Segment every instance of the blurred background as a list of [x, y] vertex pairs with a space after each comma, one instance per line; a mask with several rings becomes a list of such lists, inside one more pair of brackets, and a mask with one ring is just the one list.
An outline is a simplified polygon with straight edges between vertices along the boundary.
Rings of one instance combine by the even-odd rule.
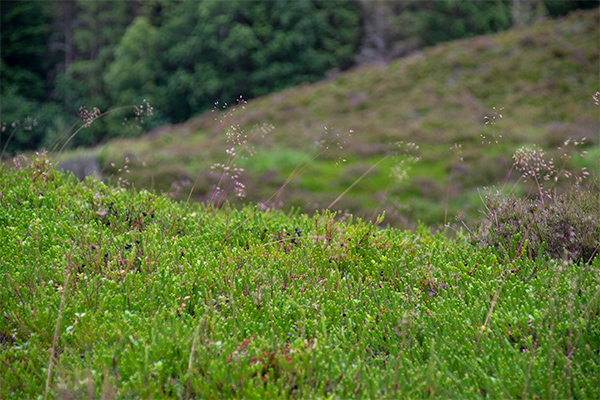
[[[82, 156], [73, 148], [84, 147], [106, 176], [116, 176], [125, 169], [132, 184], [185, 198], [220, 127], [211, 110], [225, 111], [239, 99], [252, 100], [226, 122], [226, 131], [235, 125], [249, 138], [259, 136], [252, 159], [241, 157], [236, 161], [238, 180], [246, 186], [245, 198], [232, 201], [264, 202], [299, 165], [321, 151], [315, 143], [325, 144], [339, 135], [339, 142], [309, 166], [277, 199], [276, 207], [312, 211], [328, 206], [366, 171], [370, 173], [333, 207], [368, 218], [386, 209], [391, 224], [412, 227], [417, 219], [435, 225], [448, 221], [448, 214], [477, 214], [477, 188], [502, 182], [510, 167], [512, 151], [524, 143], [556, 148], [570, 137], [579, 140], [586, 136], [588, 148], [598, 147], [598, 111], [590, 97], [599, 87], [598, 1], [517, 0], [359, 1], [278, 0], [268, 1], [190, 1], [148, 0], [144, 1], [1, 1], [1, 11], [0, 146], [9, 155], [56, 145], [77, 120], [82, 106], [102, 111], [148, 101], [154, 114], [138, 129], [129, 109], [97, 120], [68, 143], [75, 165]], [[214, 191], [222, 176], [217, 172], [201, 178], [193, 196], [201, 201], [215, 198]], [[231, 163], [224, 150], [232, 146], [224, 142], [217, 145], [214, 162]], [[596, 153], [570, 166], [597, 168]], [[23, 127], [35, 126], [8, 138], [17, 119]], [[485, 122], [497, 116], [492, 130]]]

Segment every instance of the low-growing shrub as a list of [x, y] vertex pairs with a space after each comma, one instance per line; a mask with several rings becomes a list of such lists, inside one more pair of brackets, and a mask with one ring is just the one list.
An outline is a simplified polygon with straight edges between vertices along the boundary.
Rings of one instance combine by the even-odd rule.
[[[505, 258], [510, 259], [525, 256], [535, 259], [539, 257], [557, 259], [577, 263], [591, 263], [600, 249], [600, 181], [595, 177], [589, 180], [590, 174], [585, 167], [576, 172], [572, 159], [573, 155], [585, 156], [588, 152], [579, 150], [578, 146], [586, 145], [586, 138], [565, 140], [555, 151], [559, 156], [557, 162], [539, 146], [521, 147], [514, 152], [510, 168], [498, 139], [502, 135], [497, 135], [494, 129], [498, 118], [502, 119], [499, 109], [492, 118], [486, 116], [487, 124], [492, 125], [492, 141], [498, 146], [507, 168], [504, 184], [495, 193], [489, 191], [483, 200], [485, 208], [483, 219], [477, 223], [475, 232], [470, 231], [472, 242], [486, 248], [491, 248]], [[517, 173], [521, 175], [507, 193], [505, 189], [511, 175]], [[594, 103], [598, 106], [600, 91], [593, 94]], [[556, 185], [559, 181], [565, 183], [560, 191]], [[516, 193], [525, 190], [519, 197]]]
[[532, 258], [546, 256], [551, 258], [590, 263], [598, 252], [600, 244], [600, 200], [597, 181], [585, 187], [573, 187], [569, 192], [561, 194], [554, 193], [545, 199], [539, 198], [533, 200], [495, 193], [488, 194], [485, 199], [485, 220], [479, 225], [477, 242], [484, 247], [492, 247], [504, 256], [512, 256], [519, 253], [523, 253]]

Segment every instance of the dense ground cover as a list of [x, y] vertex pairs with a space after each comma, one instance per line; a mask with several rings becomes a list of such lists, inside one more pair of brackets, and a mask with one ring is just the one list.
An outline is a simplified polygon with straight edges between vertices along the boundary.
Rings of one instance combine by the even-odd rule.
[[57, 172], [44, 157], [18, 161], [20, 170], [0, 166], [0, 398], [380, 398], [598, 398], [600, 369], [600, 256], [590, 265], [523, 257], [518, 246], [503, 253], [472, 246], [460, 235], [452, 240], [421, 227], [415, 233], [385, 228], [326, 213], [311, 215], [260, 210], [258, 206], [214, 208], [173, 202], [164, 196], [112, 186], [90, 178], [82, 182]]

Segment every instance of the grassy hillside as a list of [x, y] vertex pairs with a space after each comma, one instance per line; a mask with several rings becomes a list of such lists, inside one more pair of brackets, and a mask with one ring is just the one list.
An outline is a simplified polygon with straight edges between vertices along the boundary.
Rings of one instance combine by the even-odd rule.
[[112, 187], [92, 178], [81, 182], [57, 172], [44, 157], [20, 161], [20, 170], [0, 165], [0, 377], [0, 398], [333, 398], [587, 398], [599, 398], [600, 354], [600, 257], [586, 266], [538, 258], [534, 262], [513, 248], [506, 258], [491, 249], [476, 249], [461, 237], [452, 241], [423, 228], [414, 233], [392, 229], [382, 230], [358, 220], [336, 220], [328, 213], [287, 215], [253, 206], [237, 210], [226, 205], [222, 209], [172, 202], [166, 197]]
[[[528, 28], [439, 45], [387, 65], [370, 65], [336, 75], [321, 83], [302, 86], [250, 102], [220, 123], [226, 110], [209, 113], [180, 125], [164, 127], [141, 139], [113, 141], [95, 151], [103, 165], [116, 164], [104, 170], [107, 176], [119, 177], [118, 169], [128, 162], [127, 179], [137, 187], [171, 193], [176, 198], [186, 198], [201, 169], [193, 197], [200, 201], [211, 199], [221, 174], [209, 168], [216, 163], [227, 164], [226, 149], [233, 147], [242, 156], [241, 146], [225, 142], [231, 126], [251, 137], [255, 156], [235, 159], [234, 163], [245, 170], [237, 178], [247, 186], [244, 202], [267, 202], [293, 172], [323, 150], [315, 143], [328, 143], [339, 134], [343, 149], [334, 143], [290, 182], [268, 205], [286, 210], [296, 206], [307, 212], [326, 208], [367, 170], [376, 166], [331, 208], [370, 219], [385, 209], [387, 223], [401, 227], [414, 226], [417, 219], [435, 226], [460, 213], [472, 219], [482, 207], [478, 188], [500, 184], [510, 168], [514, 151], [522, 145], [539, 144], [557, 164], [561, 152], [556, 148], [569, 138], [588, 140], [578, 150], [588, 150], [587, 157], [572, 157], [566, 167], [572, 171], [583, 167], [598, 174], [600, 115], [590, 96], [600, 87], [600, 23], [598, 9], [574, 14], [562, 20], [545, 21]], [[420, 146], [410, 152], [420, 159], [417, 163], [404, 162], [409, 142]], [[405, 170], [407, 165], [412, 165], [408, 178], [400, 182], [389, 176]], [[485, 121], [503, 108], [493, 130]], [[514, 190], [525, 194], [531, 187], [522, 184]], [[215, 149], [211, 152], [214, 138], [221, 131]], [[209, 152], [210, 156], [205, 169], [201, 168]], [[261, 129], [270, 131], [263, 139]], [[229, 201], [241, 204], [233, 195]], [[460, 144], [460, 152], [450, 149]]]

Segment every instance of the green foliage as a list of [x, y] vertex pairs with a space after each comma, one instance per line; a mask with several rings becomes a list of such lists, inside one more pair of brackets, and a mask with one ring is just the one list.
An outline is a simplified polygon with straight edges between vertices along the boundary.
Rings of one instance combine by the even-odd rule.
[[[19, 127], [5, 150], [9, 153], [28, 148], [38, 148], [46, 144], [46, 140], [51, 131], [67, 129], [60, 117], [63, 108], [49, 101], [51, 86], [47, 76], [54, 74], [54, 65], [57, 60], [50, 52], [51, 6], [48, 2], [28, 1], [6, 1], [0, 3], [0, 47], [1, 51], [0, 74], [0, 95], [2, 132], [0, 136], [0, 153], [6, 145], [8, 138], [14, 129], [13, 125]], [[35, 120], [35, 128], [31, 129], [32, 125]]]
[[[0, 137], [0, 152], [6, 148], [6, 153], [9, 154], [31, 146], [40, 147], [50, 145], [59, 135], [63, 135], [69, 128], [61, 113], [62, 109], [59, 105], [53, 102], [41, 103], [15, 93], [15, 86], [0, 93], [0, 101], [2, 105], [2, 123]], [[10, 142], [8, 140], [12, 134]]]
[[[67, 73], [77, 81], [84, 81], [88, 93], [84, 99], [80, 99], [78, 103], [81, 105], [90, 101], [94, 101], [93, 106], [104, 108], [108, 107], [107, 98], [103, 96], [105, 92], [103, 77], [105, 71], [114, 58], [115, 47], [124, 33], [127, 26], [133, 18], [132, 9], [134, 2], [116, 2], [112, 3], [80, 1], [77, 4], [79, 9], [74, 21], [80, 28], [73, 31], [73, 46], [78, 56], [67, 68]], [[86, 106], [92, 107], [91, 103]]]
[[576, 1], [529, 0], [525, 1], [499, 0], [492, 1], [462, 0], [406, 1], [401, 0], [381, 1], [362, 0], [360, 2], [362, 8], [364, 33], [361, 38], [361, 48], [358, 58], [359, 62], [386, 62], [413, 52], [418, 49], [451, 40], [466, 38], [505, 30], [513, 26], [528, 26], [549, 16], [554, 18], [566, 15], [576, 9], [596, 8], [598, 4], [596, 0]]
[[503, 263], [493, 251], [479, 251], [463, 240], [451, 241], [422, 227], [414, 234], [391, 229], [382, 230], [358, 220], [340, 220], [328, 212], [311, 216], [260, 210], [256, 207], [215, 209], [174, 203], [164, 197], [112, 187], [92, 178], [81, 182], [57, 172], [44, 157], [19, 161], [19, 170], [0, 166], [0, 303], [3, 315], [0, 321], [1, 398], [73, 397], [120, 398], [474, 398], [488, 397], [592, 398], [597, 395], [599, 320], [600, 265], [597, 260], [586, 268], [520, 258]]
[[[2, 40], [3, 96], [23, 96], [28, 100], [58, 101], [66, 111], [58, 114], [76, 117], [79, 106], [96, 107], [103, 111], [125, 104], [139, 103], [146, 98], [160, 110], [150, 128], [172, 121], [182, 121], [211, 107], [214, 102], [231, 103], [242, 94], [247, 98], [259, 96], [304, 82], [312, 82], [322, 78], [327, 70], [351, 67], [361, 33], [359, 8], [352, 2], [337, 3], [303, 0], [270, 2], [198, 2], [194, 1], [174, 2], [155, 1], [142, 3], [121, 1], [111, 3], [82, 1], [45, 3], [41, 8], [35, 2], [3, 3], [3, 32]], [[123, 116], [114, 114], [99, 122], [71, 142], [75, 145], [93, 145], [107, 138], [124, 135]], [[48, 138], [28, 141], [16, 140], [9, 149], [36, 148], [52, 141]], [[55, 128], [63, 123], [60, 118], [51, 116], [42, 126]], [[50, 117], [37, 112], [32, 118]], [[26, 115], [19, 115], [14, 119], [24, 119]], [[30, 25], [21, 22], [26, 17]], [[13, 115], [5, 112], [3, 118]]]
[[410, 11], [417, 13], [418, 33], [427, 45], [432, 45], [449, 40], [491, 33], [509, 28], [511, 24], [510, 10], [506, 2], [499, 1], [491, 2], [447, 0], [439, 1], [428, 2], [423, 5], [415, 5]]
[[[61, 94], [66, 101], [67, 110], [71, 115], [75, 116], [82, 105], [90, 109], [96, 107], [104, 112], [116, 105], [131, 104], [143, 100], [130, 97], [126, 103], [116, 103], [122, 99], [112, 99], [104, 79], [110, 65], [114, 62], [116, 49], [128, 26], [132, 21], [135, 15], [136, 3], [127, 1], [107, 2], [100, 2], [78, 1], [70, 23], [78, 27], [72, 31], [72, 50], [75, 55], [64, 71], [60, 88], [67, 90]], [[94, 145], [106, 138], [124, 135], [123, 122], [124, 115], [113, 115], [108, 118], [99, 121], [87, 130], [85, 135], [79, 135], [72, 144], [76, 145]], [[140, 65], [129, 66], [134, 69]]]
[[[2, 3], [2, 96], [15, 103], [22, 101], [11, 97], [22, 97], [34, 103], [42, 137], [15, 141], [10, 149], [35, 149], [52, 142], [46, 135], [53, 136], [70, 117], [76, 117], [80, 106], [97, 107], [103, 111], [125, 104], [139, 103], [144, 98], [156, 105], [158, 115], [148, 128], [186, 119], [210, 108], [214, 102], [231, 103], [243, 95], [247, 100], [303, 83], [319, 81], [329, 72], [349, 69], [357, 62], [386, 61], [442, 41], [493, 32], [510, 27], [515, 12], [508, 1], [359, 2], [351, 1], [337, 2], [316, 0], [248, 2], [240, 0], [226, 1], [153, 1], [55, 1], [51, 2], [7, 1]], [[73, 140], [74, 145], [94, 145], [107, 138], [123, 135], [123, 117], [113, 114]], [[572, 10], [597, 6], [595, 1], [545, 2], [545, 8], [551, 16], [563, 15]], [[12, 116], [3, 112], [3, 122], [11, 123], [28, 115]], [[543, 2], [521, 2], [522, 8]], [[59, 111], [45, 114], [45, 108]]]
[[311, 82], [323, 77], [326, 70], [351, 66], [360, 33], [360, 18], [357, 7], [349, 2], [338, 3], [302, 0], [298, 1], [256, 2], [183, 2], [170, 10], [164, 25], [159, 30], [158, 45], [162, 59], [166, 90], [164, 102], [157, 106], [176, 121], [181, 121], [210, 105], [205, 99], [229, 103], [243, 95], [247, 99], [306, 82]]
[[43, 100], [46, 96], [47, 90], [45, 78], [51, 67], [45, 57], [48, 51], [47, 45], [48, 41], [49, 21], [46, 4], [35, 1], [21, 1], [17, 2], [7, 1], [0, 4], [0, 24], [2, 28], [0, 32], [1, 66], [2, 79], [0, 81], [0, 87], [4, 96], [10, 90], [15, 90], [19, 95], [31, 100]]
[[148, 96], [152, 94], [158, 98], [159, 93], [156, 84], [160, 71], [160, 61], [155, 44], [157, 32], [157, 28], [151, 25], [147, 18], [140, 16], [135, 19], [127, 28], [115, 50], [115, 60], [110, 65], [104, 77], [110, 97], [118, 104], [127, 104], [133, 100], [138, 103], [147, 98], [153, 105], [155, 99]]
[[576, 0], [572, 1], [552, 0], [544, 0], [543, 2], [550, 16], [554, 17], [563, 16], [574, 10], [579, 9], [592, 9], [598, 7], [598, 2], [594, 0]]
[[392, 1], [373, 1], [365, 0], [361, 2], [364, 16], [364, 27], [365, 33], [362, 37], [361, 52], [359, 58], [360, 62], [389, 61], [400, 56], [406, 55], [420, 48], [451, 40], [464, 38], [491, 33], [507, 29], [512, 26], [511, 10], [508, 1], [485, 1], [469, 0], [465, 1], [443, 0], [420, 2]]
[[[113, 44], [118, 41], [131, 17], [134, 2], [115, 2], [110, 4], [105, 2], [25, 2], [2, 2], [2, 91], [3, 103], [2, 122], [9, 124], [16, 120], [23, 120], [27, 117], [37, 120], [40, 127], [26, 135], [17, 136], [7, 150], [12, 151], [51, 145], [53, 141], [68, 129], [65, 125], [65, 119], [76, 117], [80, 106], [97, 107], [106, 110], [110, 104], [102, 79], [104, 71], [112, 60]], [[74, 144], [92, 145], [97, 143], [103, 138], [123, 134], [122, 119], [111, 122], [110, 118], [100, 122], [75, 140]], [[30, 103], [29, 107], [13, 110], [14, 103]]]

